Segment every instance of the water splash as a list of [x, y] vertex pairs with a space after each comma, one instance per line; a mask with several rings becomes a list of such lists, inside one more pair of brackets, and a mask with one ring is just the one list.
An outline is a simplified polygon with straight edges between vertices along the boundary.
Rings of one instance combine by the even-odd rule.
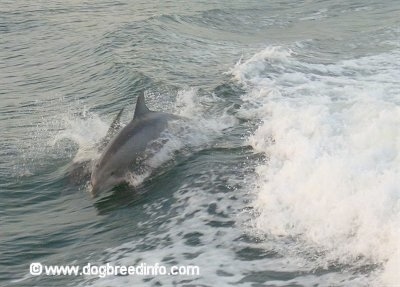
[[248, 143], [257, 151], [268, 155], [268, 161], [256, 168], [258, 179], [253, 188], [258, 197], [253, 203], [258, 213], [254, 226], [268, 236], [292, 239], [287, 248], [298, 254], [312, 253], [307, 263], [315, 268], [337, 265], [350, 266], [351, 271], [370, 265], [382, 266], [375, 279], [373, 274], [370, 280], [390, 285], [400, 281], [395, 266], [399, 261], [400, 231], [400, 140], [398, 129], [400, 122], [400, 107], [397, 99], [399, 84], [394, 79], [398, 73], [400, 56], [397, 52], [339, 62], [328, 65], [307, 63], [296, 58], [293, 52], [272, 47], [254, 55], [250, 60], [237, 64], [231, 72], [235, 79], [249, 89], [243, 100], [250, 103], [243, 115], [253, 120], [261, 120], [259, 127], [248, 139]]

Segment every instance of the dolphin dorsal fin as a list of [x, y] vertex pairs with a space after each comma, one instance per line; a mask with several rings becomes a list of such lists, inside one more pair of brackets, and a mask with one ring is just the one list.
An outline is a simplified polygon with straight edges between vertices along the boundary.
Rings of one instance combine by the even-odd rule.
[[145, 103], [144, 94], [142, 94], [138, 97], [134, 114], [134, 119], [144, 115], [150, 112], [150, 111], [146, 105]]

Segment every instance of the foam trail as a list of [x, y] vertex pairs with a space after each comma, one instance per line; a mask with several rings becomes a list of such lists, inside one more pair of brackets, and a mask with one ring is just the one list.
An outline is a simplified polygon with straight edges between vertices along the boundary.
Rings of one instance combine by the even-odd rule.
[[400, 54], [394, 51], [390, 53], [339, 62], [330, 65], [312, 64], [297, 60], [294, 53], [278, 47], [272, 47], [260, 52], [247, 61], [237, 64], [231, 72], [235, 79], [246, 87], [248, 92], [243, 98], [245, 104], [241, 111], [242, 116], [263, 122], [248, 139], [248, 143], [257, 151], [267, 154], [269, 160], [256, 168], [258, 179], [253, 188], [257, 195], [254, 205], [259, 213], [255, 221], [256, 228], [266, 235], [296, 239], [286, 248], [295, 253], [308, 253], [309, 263], [315, 268], [341, 264], [351, 266], [352, 270], [375, 264], [379, 266], [371, 275], [370, 281], [390, 286], [400, 282], [398, 268], [400, 260], [400, 109], [398, 97], [400, 89], [398, 81], [400, 68]]

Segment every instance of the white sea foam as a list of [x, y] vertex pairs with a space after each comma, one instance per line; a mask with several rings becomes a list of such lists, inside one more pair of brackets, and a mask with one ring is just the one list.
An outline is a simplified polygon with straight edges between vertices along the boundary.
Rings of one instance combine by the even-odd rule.
[[58, 142], [64, 139], [67, 139], [72, 141], [78, 145], [78, 150], [72, 162], [80, 162], [88, 160], [93, 160], [99, 156], [96, 145], [106, 134], [109, 126], [106, 121], [101, 119], [97, 114], [85, 112], [83, 117], [78, 117], [67, 114], [63, 116], [63, 128], [52, 140], [52, 145], [54, 145]]
[[348, 266], [353, 270], [376, 264], [381, 267], [369, 274], [369, 282], [391, 286], [399, 283], [400, 241], [400, 92], [400, 53], [394, 52], [339, 62], [330, 65], [312, 64], [299, 60], [293, 52], [277, 47], [265, 49], [248, 60], [237, 64], [231, 72], [235, 79], [246, 87], [248, 92], [243, 98], [245, 108], [240, 111], [242, 116], [262, 122], [256, 131], [248, 138], [248, 142], [256, 151], [268, 154], [268, 160], [256, 169], [258, 179], [253, 188], [258, 197], [253, 203], [259, 214], [255, 221], [255, 229], [267, 236], [293, 239], [292, 244], [287, 244], [288, 253], [306, 254], [310, 256], [308, 264], [317, 268], [340, 264]]

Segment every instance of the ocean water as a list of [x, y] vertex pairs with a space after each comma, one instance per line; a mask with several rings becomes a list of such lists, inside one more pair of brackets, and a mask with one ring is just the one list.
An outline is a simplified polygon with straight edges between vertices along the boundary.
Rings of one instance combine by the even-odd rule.
[[[83, 1], [2, 1], [0, 8], [0, 286], [400, 286], [400, 2], [395, 0], [303, 1]], [[123, 123], [132, 118], [136, 98], [143, 90], [150, 109], [173, 113], [188, 118], [184, 126], [169, 128], [167, 144], [147, 159], [145, 173], [131, 173], [128, 184], [93, 200], [89, 193], [89, 180], [82, 170], [71, 170], [82, 161], [94, 161], [100, 155], [95, 146], [103, 139], [114, 116], [124, 106]], [[201, 274], [194, 276], [32, 276], [28, 270], [32, 262], [53, 265], [111, 264], [116, 265], [154, 264], [199, 266]]]

